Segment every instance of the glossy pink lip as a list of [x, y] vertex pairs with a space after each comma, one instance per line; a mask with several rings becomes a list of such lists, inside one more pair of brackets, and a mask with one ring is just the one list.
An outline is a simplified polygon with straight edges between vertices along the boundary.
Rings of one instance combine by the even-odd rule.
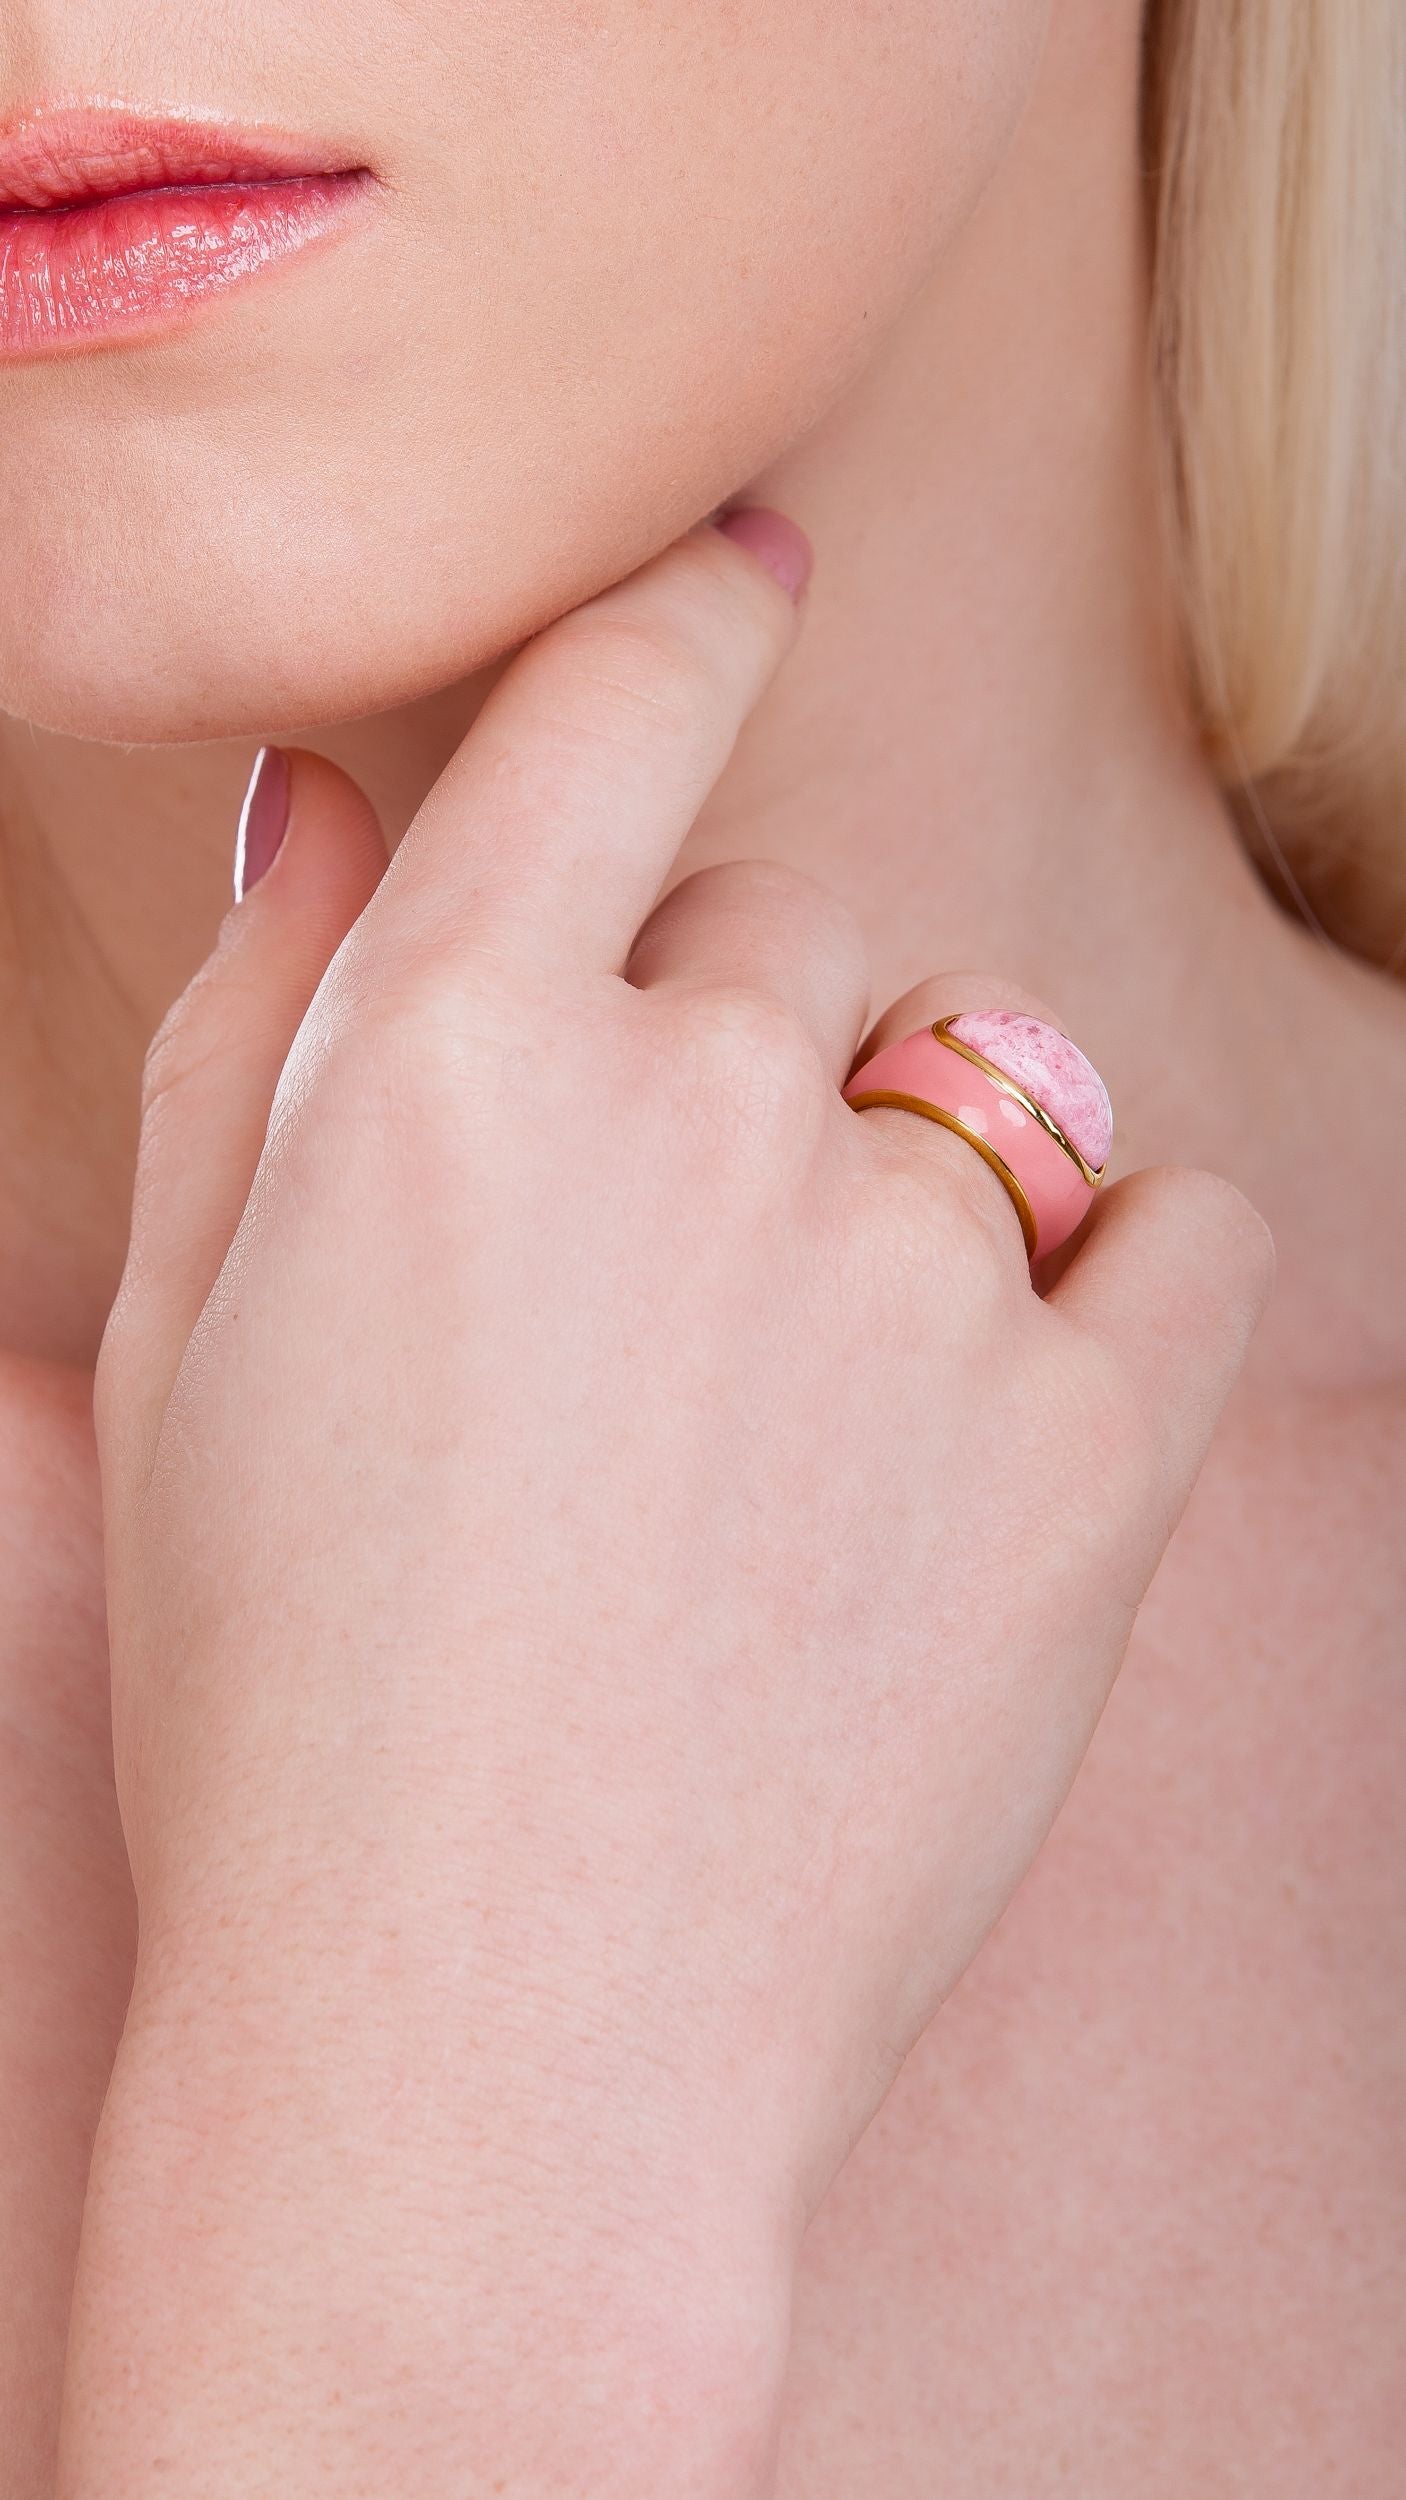
[[69, 353], [170, 327], [216, 297], [344, 229], [377, 186], [368, 168], [282, 138], [113, 109], [69, 109], [25, 114], [0, 130], [0, 360]]

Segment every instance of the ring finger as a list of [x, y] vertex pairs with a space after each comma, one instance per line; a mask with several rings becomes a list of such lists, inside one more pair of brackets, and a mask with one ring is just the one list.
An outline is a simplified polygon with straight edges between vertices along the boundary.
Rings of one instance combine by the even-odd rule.
[[877, 1123], [901, 1152], [926, 1159], [936, 1175], [960, 1184], [972, 1204], [997, 1212], [1002, 1195], [1019, 1221], [1027, 1254], [1047, 1278], [1045, 1263], [1080, 1228], [1107, 1165], [1113, 1124], [1108, 1098], [1098, 1073], [1042, 1001], [991, 977], [953, 974], [923, 982], [887, 1008], [856, 1054], [844, 1086], [847, 1097], [869, 1125]]

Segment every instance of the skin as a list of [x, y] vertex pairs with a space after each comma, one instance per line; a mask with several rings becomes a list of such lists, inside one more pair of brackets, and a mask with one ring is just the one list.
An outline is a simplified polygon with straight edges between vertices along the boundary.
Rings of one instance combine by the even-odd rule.
[[[1283, 920], [1250, 875], [1176, 701], [1173, 610], [1152, 537], [1134, 138], [1136, 13], [1061, 4], [1042, 53], [1038, 10], [760, 10], [736, 21], [614, 18], [608, 95], [653, 178], [563, 122], [571, 43], [539, 100], [531, 22], [516, 8], [484, 40], [526, 147], [554, 169], [524, 230], [520, 163], [498, 162], [494, 393], [461, 355], [464, 198], [446, 178], [486, 65], [452, 50], [432, 171], [422, 74], [406, 77], [402, 21], [320, 18], [311, 64], [242, 11], [211, 40], [147, 13], [10, 11], [0, 43], [4, 94], [103, 83], [323, 128], [335, 108], [399, 167], [396, 305], [419, 287], [415, 373], [349, 339], [332, 259], [158, 350], [6, 378], [0, 493], [23, 595], [1, 622], [5, 703], [87, 738], [235, 733], [378, 707], [312, 742], [353, 767], [394, 838], [452, 754], [486, 689], [450, 682], [618, 576], [727, 493], [780, 503], [820, 552], [806, 628], [666, 875], [742, 857], [806, 867], [854, 919], [877, 1003], [942, 965], [987, 964], [1051, 1002], [1109, 1077], [1122, 1163], [1200, 1163], [1248, 1190], [1277, 1237], [1280, 1287], [1199, 1493], [1153, 1589], [1124, 1682], [1055, 1842], [822, 2203], [796, 2270], [789, 2378], [774, 2385], [774, 2276], [755, 2268], [708, 2312], [755, 2322], [756, 2375], [694, 2336], [744, 2418], [638, 2335], [608, 2345], [621, 2405], [668, 2377], [667, 2455], [624, 2410], [648, 2487], [744, 2489], [751, 2462], [700, 2456], [697, 2423], [764, 2452], [781, 2404], [779, 2490], [1246, 2489], [1390, 2493], [1400, 2433], [1390, 2411], [1393, 2253], [1403, 2242], [1385, 2139], [1403, 2064], [1385, 1721], [1399, 1603], [1401, 1177], [1379, 1157], [1377, 1102], [1402, 1080], [1400, 995]], [[131, 1942], [102, 1739], [101, 1594], [81, 1393], [124, 1254], [141, 1052], [212, 939], [249, 744], [123, 754], [23, 729], [3, 740], [6, 1392], [7, 1931], [20, 1948], [2, 2085], [26, 2149], [11, 2191], [24, 2306], [5, 2347], [17, 2493], [50, 2487], [67, 2283], [91, 2129], [126, 1996]], [[163, 2317], [160, 2254], [111, 2198], [129, 2290], [103, 2326], [101, 2239], [72, 2475], [141, 2457], [147, 2426], [101, 2386], [136, 2315], [165, 2368], [186, 2366]], [[795, 883], [712, 903], [732, 972], [831, 960], [831, 922]], [[741, 2116], [715, 2168], [697, 2095], [717, 2106], [717, 2037], [700, 2021], [682, 2130], [702, 2178], [735, 2181], [756, 2130]], [[329, 1967], [325, 1895], [301, 1934], [232, 1971], [232, 1993]], [[776, 2179], [734, 2230], [656, 2211], [632, 2246], [748, 2246]], [[408, 2355], [419, 2418], [452, 2441], [430, 2334]], [[864, 1425], [890, 1460], [917, 1429], [890, 1378]], [[947, 1419], [928, 1476], [966, 1488], [979, 1440]], [[781, 2173], [822, 2179], [845, 2129], [785, 2150]], [[579, 325], [574, 389], [540, 390], [541, 355]], [[960, 1165], [908, 1122], [901, 1151], [961, 1191]], [[308, 2106], [253, 2097], [286, 2161]], [[209, 2024], [174, 1985], [181, 2053], [198, 2061]], [[62, 2094], [33, 2072], [35, 1978]], [[843, 235], [814, 164], [842, 165]], [[776, 93], [798, 98], [796, 147], [777, 139]], [[682, 191], [663, 178], [680, 130], [690, 139]], [[252, 1846], [238, 1898], [258, 1930]], [[74, 461], [101, 423], [111, 462]], [[582, 233], [608, 241], [582, 280]]]
[[[142, 9], [116, 26], [104, 0], [58, 11], [41, 0], [8, 15], [0, 68], [7, 94], [100, 79], [108, 92], [238, 99], [241, 114], [315, 132], [345, 157], [363, 157], [384, 188], [380, 213], [330, 270], [291, 277], [278, 315], [260, 293], [181, 349], [10, 382], [20, 421], [0, 465], [0, 524], [38, 633], [6, 632], [0, 674], [7, 706], [29, 720], [125, 739], [261, 731], [380, 709], [447, 684], [624, 572], [765, 465], [850, 375], [959, 229], [998, 161], [1034, 73], [1047, 0], [837, 12], [819, 0], [760, 10], [522, 0], [476, 10], [468, 35], [458, 0], [339, 7], [293, 23], [265, 4], [221, 11], [218, 34]], [[98, 481], [85, 454], [97, 428], [120, 439], [119, 478]], [[183, 557], [195, 532], [224, 591], [213, 603]], [[279, 388], [261, 378], [272, 317], [278, 325]], [[307, 635], [289, 621], [336, 612], [342, 631]], [[68, 483], [60, 496], [34, 493], [35, 464]], [[425, 112], [427, 77], [444, 77], [442, 111]]]
[[[691, 877], [639, 926], [697, 803], [795, 624], [783, 589], [707, 528], [528, 648], [501, 684], [384, 877], [364, 801], [316, 758], [298, 759], [286, 844], [150, 1060], [129, 1265], [98, 1369], [118, 1792], [142, 1919], [137, 1981], [93, 2167], [68, 2365], [61, 2492], [138, 2492], [152, 2459], [233, 2495], [280, 2468], [306, 2490], [771, 2491], [798, 2243], [822, 2195], [1028, 1863], [1066, 1789], [1270, 1284], [1269, 1238], [1237, 1193], [1206, 1174], [1142, 1174], [1109, 1201], [1097, 1234], [1042, 1300], [1032, 1293], [1012, 1208], [977, 1160], [903, 1119], [857, 1120], [836, 1091], [859, 1037], [864, 977], [853, 924], [791, 873], [739, 862]], [[951, 1438], [1006, 1482], [1032, 1557], [1015, 1592], [975, 1483], [939, 1512], [920, 1496]], [[358, 2255], [330, 2298], [324, 2261], [351, 2165]], [[1059, 1534], [1046, 1533], [1050, 1446], [1066, 1451]]]

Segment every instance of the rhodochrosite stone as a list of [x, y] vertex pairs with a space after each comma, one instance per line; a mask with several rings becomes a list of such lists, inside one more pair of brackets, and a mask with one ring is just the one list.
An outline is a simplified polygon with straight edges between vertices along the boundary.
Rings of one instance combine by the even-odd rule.
[[958, 1015], [948, 1027], [951, 1034], [1014, 1080], [1058, 1125], [1095, 1171], [1104, 1166], [1111, 1143], [1113, 1119], [1109, 1096], [1097, 1071], [1073, 1042], [1046, 1023], [1013, 1011], [987, 1010]]

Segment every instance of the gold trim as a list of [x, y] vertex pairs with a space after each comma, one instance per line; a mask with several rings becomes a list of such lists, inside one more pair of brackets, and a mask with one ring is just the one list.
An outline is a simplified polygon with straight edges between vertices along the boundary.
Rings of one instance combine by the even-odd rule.
[[1088, 1186], [1095, 1189], [1101, 1184], [1107, 1165], [1092, 1167], [1050, 1114], [1024, 1090], [1014, 1078], [951, 1033], [948, 1028], [956, 1019], [955, 1015], [940, 1020], [930, 1028], [935, 1039], [974, 1066], [995, 1086], [1017, 1102], [1044, 1130], [1077, 1167]]
[[943, 1126], [972, 1146], [995, 1173], [1013, 1202], [1020, 1221], [1028, 1257], [1035, 1258], [1037, 1229], [1030, 1202], [1017, 1177], [989, 1143], [952, 1113], [919, 1097], [893, 1090], [877, 1090], [856, 1096], [846, 1095], [845, 1099], [855, 1111], [877, 1106], [896, 1107], [917, 1113]]

